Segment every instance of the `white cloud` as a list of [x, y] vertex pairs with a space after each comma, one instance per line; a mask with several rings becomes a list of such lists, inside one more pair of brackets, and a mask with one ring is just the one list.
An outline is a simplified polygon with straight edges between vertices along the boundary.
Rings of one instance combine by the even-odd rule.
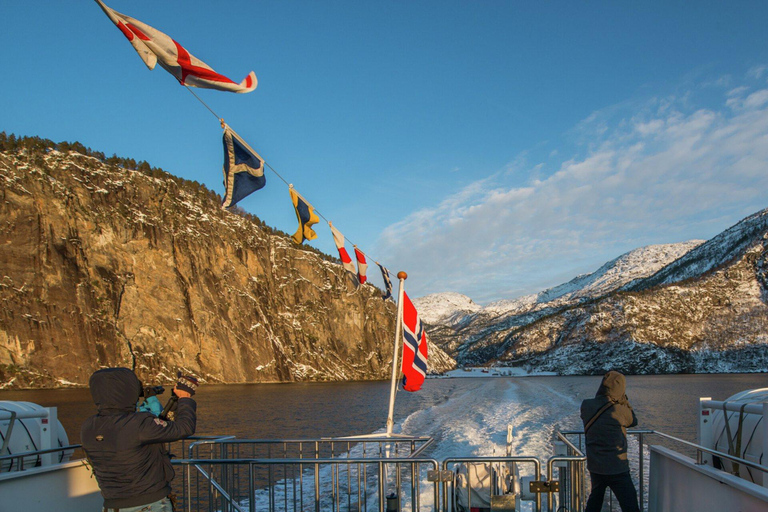
[[728, 91], [727, 94], [728, 97], [739, 96], [743, 95], [743, 93], [749, 90], [749, 87], [745, 86], [740, 86], [735, 88]]
[[768, 70], [768, 65], [760, 64], [762, 65], [756, 65], [749, 69], [746, 75], [750, 78], [761, 79]]
[[761, 90], [751, 94], [745, 99], [744, 103], [744, 107], [751, 109], [759, 108], [768, 103], [768, 90]]
[[[666, 98], [641, 105], [627, 103], [592, 114], [577, 127], [583, 141], [582, 154], [562, 161], [555, 170], [543, 171], [541, 162], [526, 166], [533, 178], [523, 185], [512, 183], [513, 178], [502, 172], [471, 184], [434, 207], [417, 211], [383, 231], [378, 252], [412, 275], [412, 295], [443, 291], [458, 291], [483, 302], [535, 292], [582, 272], [594, 270], [605, 261], [637, 246], [710, 237], [743, 217], [768, 205], [764, 191], [768, 188], [768, 89], [746, 94], [746, 89], [736, 88], [725, 94], [721, 108], [682, 108], [693, 100]], [[518, 180], [523, 159], [512, 159]]]

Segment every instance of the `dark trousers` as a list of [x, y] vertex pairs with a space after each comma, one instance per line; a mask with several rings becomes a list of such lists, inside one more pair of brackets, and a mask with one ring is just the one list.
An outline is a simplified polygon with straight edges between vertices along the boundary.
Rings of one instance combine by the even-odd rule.
[[611, 475], [602, 475], [590, 472], [592, 488], [586, 507], [585, 512], [600, 512], [602, 507], [606, 488], [610, 488], [613, 492], [617, 499], [623, 512], [640, 512], [638, 503], [637, 494], [629, 472]]

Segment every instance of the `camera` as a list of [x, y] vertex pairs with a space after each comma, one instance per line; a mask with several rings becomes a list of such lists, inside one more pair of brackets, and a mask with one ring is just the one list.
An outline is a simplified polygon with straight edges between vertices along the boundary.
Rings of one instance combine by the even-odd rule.
[[154, 396], [159, 395], [164, 393], [165, 389], [162, 385], [157, 385], [155, 386], [142, 386], [140, 394], [140, 397], [148, 398]]

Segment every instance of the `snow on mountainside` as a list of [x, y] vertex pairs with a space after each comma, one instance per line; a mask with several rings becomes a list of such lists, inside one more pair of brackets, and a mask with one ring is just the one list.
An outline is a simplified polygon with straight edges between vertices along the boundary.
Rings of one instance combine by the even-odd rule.
[[605, 264], [593, 273], [579, 276], [569, 282], [534, 295], [493, 303], [479, 309], [465, 296], [461, 302], [443, 300], [438, 314], [428, 315], [430, 339], [454, 357], [462, 366], [487, 365], [516, 366], [538, 371], [554, 371], [565, 374], [598, 373], [614, 366], [632, 373], [649, 373], [768, 370], [768, 213], [767, 209], [748, 217], [706, 243], [697, 240], [675, 244], [647, 246], [627, 253]]
[[563, 297], [569, 299], [598, 297], [609, 293], [634, 280], [650, 276], [700, 245], [706, 241], [702, 240], [692, 240], [685, 242], [672, 244], [652, 245], [633, 250], [605, 264], [593, 273], [579, 276], [567, 283], [548, 289], [538, 295], [539, 302], [546, 302]]
[[469, 314], [475, 313], [483, 307], [475, 303], [468, 297], [459, 293], [450, 292], [427, 295], [413, 300], [414, 305], [418, 310], [420, 318], [425, 322], [429, 324], [434, 324], [439, 322], [454, 323]]
[[657, 285], [674, 283], [702, 275], [711, 270], [739, 256], [755, 239], [764, 236], [768, 227], [768, 209], [764, 209], [744, 219], [707, 242], [692, 250], [648, 279], [634, 282], [626, 286], [626, 290], [643, 290]]
[[439, 322], [428, 327], [431, 339], [457, 359], [460, 365], [486, 365], [517, 366], [536, 371], [554, 371], [564, 374], [599, 373], [611, 368], [637, 373], [701, 372], [716, 371], [768, 371], [768, 213], [766, 209], [747, 218], [705, 243], [697, 241], [648, 247], [630, 252], [608, 263], [592, 274], [578, 277], [566, 284], [513, 301], [504, 301], [487, 306], [457, 323]]
[[548, 289], [536, 294], [527, 295], [516, 299], [496, 301], [484, 307], [475, 303], [467, 296], [453, 292], [432, 294], [413, 300], [422, 320], [429, 324], [457, 324], [463, 321], [470, 321], [473, 314], [480, 314], [485, 316], [516, 315], [530, 312], [535, 309], [541, 309], [556, 301], [560, 304], [581, 299], [598, 297], [611, 292], [637, 279], [650, 276], [666, 265], [703, 243], [703, 240], [693, 240], [687, 242], [646, 246], [629, 252], [603, 265], [593, 273], [581, 275], [566, 283]]

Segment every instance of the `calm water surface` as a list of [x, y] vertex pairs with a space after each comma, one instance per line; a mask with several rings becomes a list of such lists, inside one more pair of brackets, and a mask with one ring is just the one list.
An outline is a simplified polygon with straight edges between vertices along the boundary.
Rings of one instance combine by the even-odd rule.
[[[384, 428], [387, 413], [389, 382], [345, 382], [341, 383], [305, 383], [202, 386], [195, 396], [198, 403], [198, 435], [229, 434], [242, 438], [308, 438], [371, 433]], [[600, 382], [600, 377], [536, 377], [517, 377], [429, 379], [419, 393], [398, 392], [394, 419], [400, 423], [418, 411], [435, 409], [434, 422], [448, 423], [477, 409], [483, 409], [486, 416], [496, 408], [502, 412], [500, 426], [508, 415], [511, 421], [519, 409], [521, 416], [530, 407], [543, 408], [565, 428], [578, 428], [578, 403], [585, 398], [593, 396]], [[640, 427], [660, 430], [685, 439], [695, 440], [698, 399], [701, 395], [723, 400], [741, 390], [768, 387], [768, 374], [727, 374], [708, 375], [627, 376], [627, 393], [640, 421]], [[88, 389], [0, 391], [0, 400], [19, 400], [58, 407], [59, 418], [67, 431], [71, 443], [79, 443], [79, 430], [83, 420], [95, 412]], [[500, 386], [513, 389], [523, 402], [510, 409], [505, 395], [496, 393]], [[453, 409], [445, 405], [455, 396], [472, 396], [471, 404]]]

